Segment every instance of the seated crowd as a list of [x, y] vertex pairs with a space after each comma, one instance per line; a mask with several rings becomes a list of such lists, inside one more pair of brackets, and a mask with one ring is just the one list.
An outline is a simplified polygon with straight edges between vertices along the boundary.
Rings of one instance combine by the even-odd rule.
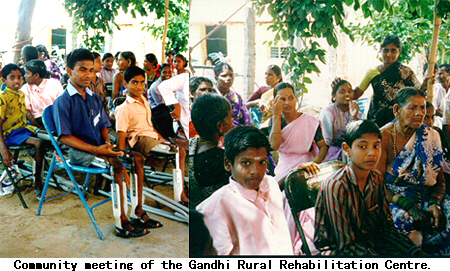
[[[189, 109], [187, 99], [182, 97], [187, 90], [189, 74], [184, 56], [171, 50], [165, 54], [170, 61], [176, 53], [176, 62], [185, 61], [175, 65], [170, 62], [159, 65], [155, 54], [146, 54], [143, 68], [138, 67], [135, 55], [130, 51], [118, 52], [117, 70], [113, 67], [115, 59], [111, 53], [105, 53], [102, 57], [99, 53], [80, 48], [69, 53], [66, 58], [66, 74], [62, 75], [58, 66], [50, 59], [46, 48], [42, 45], [36, 46], [28, 45], [23, 48], [19, 65], [11, 63], [3, 67], [1, 76], [4, 90], [0, 94], [0, 146], [2, 161], [7, 166], [11, 166], [15, 161], [7, 146], [27, 144], [35, 145], [34, 184], [38, 201], [42, 196], [43, 184], [42, 180], [44, 155], [50, 146], [38, 133], [46, 133], [42, 117], [44, 109], [53, 104], [52, 112], [59, 141], [69, 147], [68, 154], [71, 164], [87, 167], [93, 163], [96, 157], [102, 158], [113, 167], [114, 182], [119, 192], [120, 217], [115, 220], [115, 232], [117, 236], [126, 238], [143, 236], [149, 233], [148, 229], [162, 227], [161, 223], [150, 218], [143, 208], [144, 166], [152, 154], [152, 149], [161, 143], [169, 141], [169, 137], [178, 137], [177, 130], [183, 137], [189, 137], [188, 130]], [[125, 155], [133, 158], [135, 172], [137, 176], [137, 204], [133, 205], [133, 209], [128, 219], [126, 212], [127, 200], [124, 196], [123, 178], [130, 179], [120, 158]], [[158, 104], [166, 106], [173, 106], [174, 110], [153, 114], [153, 95], [159, 97]], [[185, 149], [180, 148], [180, 165], [184, 176]], [[190, 202], [184, 189], [178, 199], [184, 206]], [[122, 98], [123, 102], [119, 105], [112, 102], [116, 98]], [[172, 72], [178, 68], [178, 76], [172, 77]], [[111, 138], [117, 138], [117, 142], [112, 142]], [[64, 89], [60, 81], [65, 81]], [[147, 90], [152, 89], [152, 96]], [[117, 137], [110, 137], [111, 132]], [[165, 80], [169, 83], [161, 84]]]
[[[421, 84], [411, 69], [397, 61], [402, 48], [399, 37], [387, 36], [381, 44], [382, 64], [369, 70], [359, 86], [353, 88], [349, 81], [337, 78], [331, 84], [332, 103], [323, 109], [318, 116], [309, 113], [301, 112], [296, 90], [291, 84], [283, 81], [280, 68], [273, 64], [266, 71], [266, 86], [260, 88], [245, 102], [232, 87], [234, 79], [233, 68], [227, 63], [215, 64], [215, 83], [205, 77], [192, 77], [189, 82], [191, 109], [189, 164], [191, 211], [192, 215], [190, 255], [286, 255], [311, 253], [325, 255], [369, 256], [380, 255], [450, 255], [450, 198], [446, 190], [446, 180], [450, 175], [450, 144], [450, 95], [447, 91], [450, 80], [446, 63], [437, 68], [436, 94], [440, 89], [444, 91], [435, 103], [427, 102], [426, 88], [428, 77]], [[301, 211], [298, 215], [303, 233], [298, 232], [285, 192], [286, 178], [292, 171], [306, 171], [305, 179], [320, 175], [324, 163], [337, 161], [344, 165], [321, 182], [315, 207]], [[371, 84], [374, 92], [366, 118], [362, 113], [356, 101]], [[436, 128], [435, 120], [442, 117], [442, 125]], [[302, 249], [306, 244], [309, 248], [307, 253]]]

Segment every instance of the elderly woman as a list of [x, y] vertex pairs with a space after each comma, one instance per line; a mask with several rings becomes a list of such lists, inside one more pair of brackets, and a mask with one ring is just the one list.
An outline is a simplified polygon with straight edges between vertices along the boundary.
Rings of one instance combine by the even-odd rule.
[[395, 226], [402, 231], [408, 234], [415, 243], [421, 246], [425, 252], [436, 255], [448, 255], [450, 251], [450, 228], [449, 224], [450, 200], [445, 197], [445, 182], [442, 167], [443, 162], [441, 142], [438, 132], [423, 124], [422, 122], [425, 115], [426, 106], [425, 93], [413, 87], [405, 87], [398, 92], [393, 110], [396, 119], [382, 128], [382, 155], [376, 168], [385, 176]]
[[192, 120], [194, 125], [200, 136], [199, 138], [190, 138], [189, 145], [189, 168], [190, 190], [190, 207], [194, 208], [218, 189], [229, 182], [230, 173], [225, 170], [224, 163], [224, 150], [218, 146], [220, 138], [233, 128], [233, 124], [231, 106], [227, 99], [218, 94], [212, 94], [210, 95], [203, 95], [195, 100], [192, 110]]

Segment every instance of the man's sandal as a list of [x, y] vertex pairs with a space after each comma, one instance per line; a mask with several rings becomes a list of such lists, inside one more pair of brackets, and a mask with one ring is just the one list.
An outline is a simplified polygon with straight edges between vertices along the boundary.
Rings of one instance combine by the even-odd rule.
[[[131, 219], [131, 225], [132, 223], [133, 227], [137, 227], [146, 229], [151, 228], [158, 228], [163, 227], [163, 224], [160, 222], [152, 219], [148, 216], [146, 212], [144, 212], [139, 218], [135, 218]], [[144, 215], [148, 217], [148, 220], [146, 221], [143, 220]]]
[[148, 234], [150, 232], [145, 229], [134, 227], [133, 226], [133, 230], [129, 230], [132, 226], [130, 222], [129, 222], [125, 224], [123, 229], [117, 228], [116, 226], [115, 231], [116, 236], [124, 238], [136, 237], [140, 237]]

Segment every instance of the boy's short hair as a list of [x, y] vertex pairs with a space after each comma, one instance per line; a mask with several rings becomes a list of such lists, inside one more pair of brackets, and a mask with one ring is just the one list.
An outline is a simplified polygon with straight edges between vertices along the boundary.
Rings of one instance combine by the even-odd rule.
[[[246, 151], [251, 148], [259, 149], [264, 147], [267, 151], [267, 155], [271, 150], [270, 144], [267, 138], [260, 130], [255, 127], [249, 126], [240, 126], [233, 129], [225, 135], [224, 140], [225, 156], [233, 166], [234, 164], [235, 157], [241, 153]], [[204, 98], [211, 95], [205, 95]]]
[[129, 81], [133, 78], [138, 75], [142, 75], [145, 79], [145, 71], [139, 67], [137, 66], [131, 66], [125, 70], [124, 74], [124, 78], [125, 82], [129, 83]]
[[17, 64], [11, 63], [6, 65], [5, 65], [2, 70], [2, 77], [6, 79], [7, 79], [7, 77], [11, 72], [15, 70], [19, 70], [21, 72], [22, 76], [24, 76], [24, 72], [23, 71]]
[[49, 73], [46, 66], [45, 62], [42, 60], [37, 59], [29, 61], [23, 66], [33, 74], [39, 74], [40, 78], [50, 78]]
[[165, 52], [165, 56], [171, 55], [175, 56], [176, 52], [173, 50], [169, 50]]
[[427, 101], [426, 102], [426, 109], [430, 108], [431, 107], [435, 108], [434, 107], [434, 106], [431, 102]]
[[133, 67], [136, 63], [136, 58], [133, 52], [129, 51], [124, 51], [120, 53], [119, 57], [121, 56], [126, 60], [130, 60], [131, 67], [132, 65]]
[[84, 48], [79, 48], [74, 50], [67, 55], [67, 67], [73, 69], [75, 68], [76, 62], [87, 60], [95, 61], [93, 54], [88, 50]]
[[28, 61], [36, 59], [40, 58], [39, 57], [39, 52], [37, 48], [31, 45], [27, 45], [23, 47], [21, 52], [22, 52], [23, 55], [27, 60]]
[[221, 95], [217, 94], [212, 94], [210, 95], [204, 95], [196, 99], [192, 107], [191, 117], [193, 122], [194, 126], [201, 137], [205, 138], [209, 138], [218, 132], [218, 128], [217, 125], [219, 121], [223, 121], [228, 115], [231, 109], [231, 105], [229, 101]]
[[113, 58], [115, 57], [111, 54], [113, 53], [111, 53], [107, 52], [109, 53], [105, 53], [102, 58], [102, 60], [104, 63], [106, 59], [112, 57]]
[[356, 140], [360, 138], [365, 134], [375, 134], [381, 139], [382, 137], [381, 132], [377, 124], [374, 122], [370, 120], [354, 120], [347, 124], [346, 129], [346, 131], [344, 135], [344, 142], [348, 144], [351, 148], [352, 147], [352, 143]]

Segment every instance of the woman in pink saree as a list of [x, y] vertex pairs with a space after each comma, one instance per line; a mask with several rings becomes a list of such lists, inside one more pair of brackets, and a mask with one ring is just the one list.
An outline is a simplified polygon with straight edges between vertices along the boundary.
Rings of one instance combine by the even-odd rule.
[[[293, 87], [288, 83], [283, 82], [276, 85], [274, 89], [274, 95], [273, 116], [270, 137], [271, 148], [279, 151], [279, 158], [275, 172], [275, 179], [279, 181], [288, 174], [291, 170], [304, 169], [311, 174], [317, 174], [319, 170], [318, 164], [322, 162], [327, 154], [328, 148], [323, 137], [319, 119], [310, 114], [299, 112], [298, 100]], [[309, 246], [313, 249], [314, 231], [314, 224], [315, 210], [312, 208], [301, 212], [300, 218]], [[298, 253], [301, 243], [299, 236], [294, 223], [288, 203], [285, 200], [285, 212], [294, 245], [294, 253]]]

